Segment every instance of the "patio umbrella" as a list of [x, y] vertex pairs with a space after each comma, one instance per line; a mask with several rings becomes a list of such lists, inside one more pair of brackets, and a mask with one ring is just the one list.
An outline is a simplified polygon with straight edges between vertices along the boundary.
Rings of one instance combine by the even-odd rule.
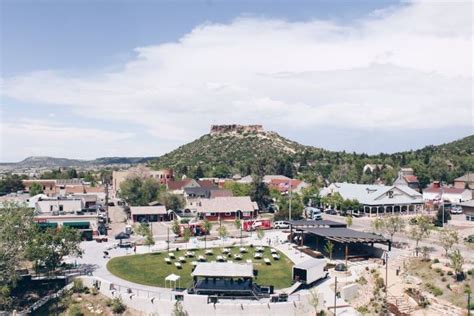
[[120, 244], [121, 244], [123, 239], [129, 239], [130, 237], [130, 235], [124, 232], [121, 232], [115, 236], [116, 241], [117, 240], [120, 240]]

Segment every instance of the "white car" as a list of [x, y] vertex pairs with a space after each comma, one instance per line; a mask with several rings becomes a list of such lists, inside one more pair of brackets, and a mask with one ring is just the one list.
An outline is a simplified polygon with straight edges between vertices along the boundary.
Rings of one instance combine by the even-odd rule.
[[462, 214], [462, 208], [458, 206], [453, 206], [450, 211], [452, 215], [453, 214]]
[[281, 221], [275, 221], [273, 227], [274, 225], [274, 228], [278, 229], [282, 229], [289, 228], [289, 224], [285, 223], [287, 222]]

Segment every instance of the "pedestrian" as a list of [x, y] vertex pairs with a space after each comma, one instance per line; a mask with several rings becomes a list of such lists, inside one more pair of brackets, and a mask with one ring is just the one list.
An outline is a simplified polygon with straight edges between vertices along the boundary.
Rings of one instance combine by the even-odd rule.
[[135, 244], [134, 249], [134, 254], [136, 254], [136, 251], [137, 249]]

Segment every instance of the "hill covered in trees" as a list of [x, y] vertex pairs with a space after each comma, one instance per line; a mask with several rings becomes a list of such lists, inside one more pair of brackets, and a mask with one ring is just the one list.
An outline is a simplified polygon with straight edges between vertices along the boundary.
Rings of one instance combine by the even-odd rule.
[[[190, 177], [228, 177], [235, 174], [246, 175], [259, 172], [256, 168], [264, 168], [264, 174], [282, 174], [292, 177], [301, 178], [321, 185], [326, 181], [332, 182], [339, 181], [366, 183], [371, 183], [378, 179], [391, 184], [396, 177], [398, 168], [402, 166], [413, 168], [423, 186], [434, 180], [439, 180], [449, 182], [468, 171], [474, 170], [474, 135], [449, 143], [436, 146], [427, 146], [421, 149], [391, 154], [379, 154], [375, 155], [330, 151], [315, 147], [303, 145], [285, 138], [276, 133], [262, 130], [232, 129], [224, 129], [224, 131], [207, 134], [200, 138], [154, 160], [150, 164], [155, 168], [172, 167], [178, 175], [186, 175]], [[372, 173], [362, 174], [363, 166], [368, 163], [383, 165]]]

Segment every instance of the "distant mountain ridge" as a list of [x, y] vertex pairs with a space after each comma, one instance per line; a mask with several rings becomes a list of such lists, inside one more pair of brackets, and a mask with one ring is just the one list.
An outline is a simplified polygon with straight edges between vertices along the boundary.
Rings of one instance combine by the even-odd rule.
[[60, 158], [45, 156], [30, 156], [19, 162], [13, 163], [0, 163], [0, 166], [14, 168], [57, 168], [80, 167], [85, 167], [102, 166], [122, 164], [131, 164], [146, 163], [157, 158], [155, 157], [103, 157], [90, 160], [84, 160], [64, 158]]

